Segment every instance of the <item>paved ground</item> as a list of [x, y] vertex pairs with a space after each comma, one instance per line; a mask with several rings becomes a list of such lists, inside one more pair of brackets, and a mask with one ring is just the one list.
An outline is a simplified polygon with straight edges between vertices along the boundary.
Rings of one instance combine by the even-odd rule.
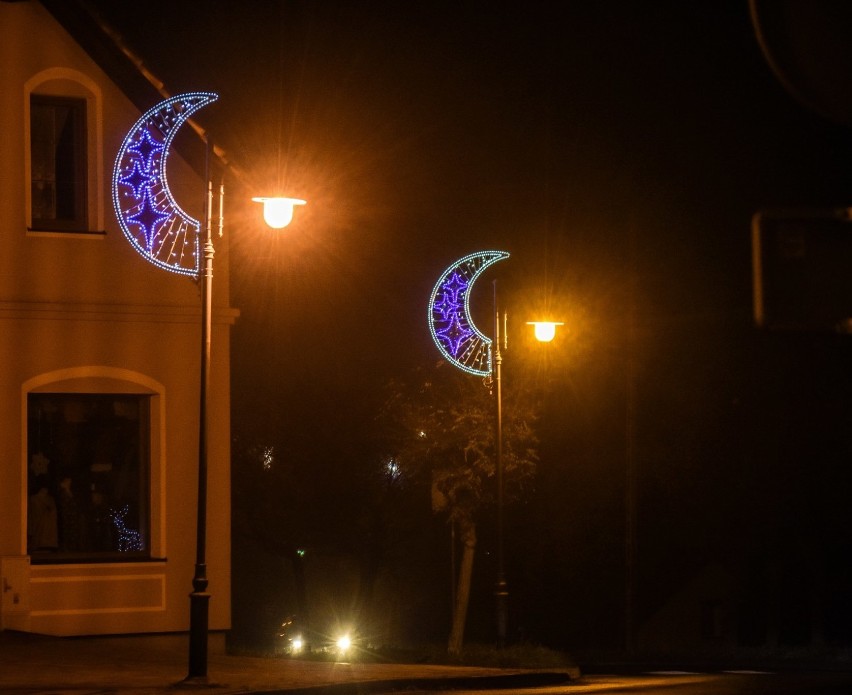
[[51, 638], [6, 631], [0, 633], [0, 693], [7, 695], [116, 693], [147, 695], [159, 692], [201, 688], [215, 694], [294, 692], [313, 693], [362, 693], [384, 689], [430, 689], [439, 683], [474, 688], [483, 686], [508, 688], [562, 682], [580, 676], [577, 671], [548, 672], [507, 669], [400, 664], [338, 663], [226, 655], [223, 635], [210, 636], [207, 684], [181, 682], [187, 677], [188, 641], [187, 635], [75, 638]]

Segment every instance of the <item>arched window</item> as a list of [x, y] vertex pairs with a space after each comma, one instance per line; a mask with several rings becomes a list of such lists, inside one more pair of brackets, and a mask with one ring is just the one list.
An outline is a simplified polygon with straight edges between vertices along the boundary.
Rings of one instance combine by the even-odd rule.
[[47, 375], [40, 383], [25, 391], [27, 519], [27, 553], [34, 563], [127, 561], [151, 558], [159, 549], [158, 524], [151, 517], [160, 504], [152, 503], [152, 492], [157, 492], [151, 476], [159, 466], [156, 441], [161, 395], [144, 384], [98, 375], [96, 370], [88, 367], [90, 373]]
[[103, 188], [101, 92], [98, 86], [87, 76], [69, 69], [53, 68], [40, 73], [28, 81], [26, 88], [26, 127], [28, 131], [26, 167], [28, 203], [28, 230], [35, 232], [71, 232], [84, 233], [103, 229]]
[[86, 99], [30, 94], [31, 187], [32, 230], [73, 231], [84, 231], [88, 229], [86, 115]]

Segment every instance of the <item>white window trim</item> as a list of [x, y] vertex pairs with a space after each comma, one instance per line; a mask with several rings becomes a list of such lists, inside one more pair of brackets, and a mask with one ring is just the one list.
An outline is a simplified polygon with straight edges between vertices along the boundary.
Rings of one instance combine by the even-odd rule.
[[27, 555], [27, 510], [28, 496], [26, 471], [28, 466], [28, 394], [41, 392], [64, 393], [126, 393], [146, 394], [151, 396], [150, 409], [149, 513], [150, 525], [149, 554], [152, 562], [166, 557], [166, 452], [165, 389], [163, 384], [141, 373], [121, 368], [98, 366], [83, 366], [44, 373], [25, 381], [21, 387], [21, 466], [22, 476], [21, 499], [21, 555]]
[[[105, 228], [105, 187], [104, 178], [103, 99], [101, 87], [84, 73], [68, 68], [55, 67], [44, 70], [35, 75], [24, 84], [24, 133], [25, 153], [24, 157], [25, 227], [28, 236], [102, 239]], [[87, 206], [88, 232], [34, 231], [32, 226], [30, 99], [31, 94], [80, 98], [86, 99], [87, 170]]]

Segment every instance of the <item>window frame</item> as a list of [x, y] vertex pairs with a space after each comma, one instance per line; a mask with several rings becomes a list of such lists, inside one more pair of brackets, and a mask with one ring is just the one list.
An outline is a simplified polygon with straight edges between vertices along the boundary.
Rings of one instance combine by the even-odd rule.
[[[29, 149], [30, 171], [29, 177], [31, 230], [38, 231], [85, 232], [89, 227], [88, 156], [89, 152], [88, 135], [88, 105], [87, 98], [37, 93], [30, 93]], [[58, 163], [59, 157], [55, 155], [53, 160], [54, 210], [54, 217], [36, 217], [36, 198], [35, 191], [37, 183], [36, 174], [38, 167], [34, 166], [35, 157], [40, 148], [36, 146], [35, 138], [38, 133], [35, 120], [35, 114], [38, 109], [52, 109], [54, 113], [61, 109], [67, 110], [71, 118], [70, 128], [72, 136], [70, 162], [66, 162], [66, 176], [60, 176]], [[64, 184], [70, 184], [72, 189], [69, 196], [73, 213], [71, 217], [59, 217], [60, 188]], [[54, 152], [60, 149], [56, 146]]]
[[[104, 120], [104, 100], [102, 87], [91, 75], [71, 68], [54, 66], [36, 72], [25, 82], [22, 97], [23, 137], [24, 153], [21, 184], [24, 192], [20, 217], [26, 237], [43, 239], [51, 237], [65, 239], [103, 241], [106, 237], [106, 217], [107, 207], [105, 169], [109, 164], [105, 161]], [[31, 94], [50, 96], [80, 98], [86, 101], [87, 170], [86, 175], [88, 228], [79, 230], [34, 229], [32, 223], [32, 204], [30, 112]]]
[[[26, 393], [26, 409], [27, 437], [25, 443], [27, 467], [27, 552], [33, 564], [86, 564], [149, 561], [155, 559], [155, 540], [152, 536], [156, 522], [154, 515], [155, 504], [151, 483], [153, 460], [152, 437], [156, 412], [155, 394], [133, 391], [69, 391], [39, 390]], [[138, 440], [136, 445], [137, 467], [135, 475], [137, 490], [139, 528], [135, 530], [143, 540], [144, 546], [140, 550], [112, 548], [97, 550], [92, 548], [70, 549], [61, 545], [61, 535], [58, 528], [57, 546], [55, 551], [41, 550], [30, 546], [29, 537], [31, 529], [29, 525], [30, 498], [38, 489], [32, 458], [37, 447], [36, 440], [42, 436], [33, 432], [31, 408], [36, 400], [46, 402], [52, 399], [56, 401], [89, 401], [93, 403], [97, 400], [121, 399], [135, 403], [137, 408], [137, 432]], [[58, 527], [62, 522], [56, 482], [64, 476], [55, 469], [51, 474]], [[97, 475], [90, 472], [88, 479], [89, 486], [96, 482], [105, 483], [108, 478], [97, 479]], [[93, 496], [93, 487], [86, 491], [85, 487], [81, 490], [75, 489], [75, 495], [82, 493], [78, 499], [83, 499], [87, 492]], [[91, 528], [94, 520], [90, 515], [85, 521]], [[118, 534], [118, 521], [112, 521], [112, 526]], [[82, 468], [78, 466], [76, 471], [79, 482]], [[111, 536], [113, 543], [118, 542], [118, 536]], [[120, 511], [121, 506], [116, 504], [111, 508]], [[102, 512], [106, 513], [108, 507], [103, 507]], [[106, 431], [106, 424], [101, 428]]]

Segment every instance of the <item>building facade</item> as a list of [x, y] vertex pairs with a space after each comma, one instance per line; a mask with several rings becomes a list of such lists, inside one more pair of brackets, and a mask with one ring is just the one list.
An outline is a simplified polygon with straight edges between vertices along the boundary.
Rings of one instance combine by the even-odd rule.
[[[186, 631], [196, 548], [201, 337], [200, 287], [193, 277], [167, 272], [140, 257], [122, 233], [111, 203], [111, 173], [124, 137], [146, 109], [139, 90], [128, 90], [51, 6], [62, 4], [26, 0], [0, 3], [0, 277], [0, 566], [3, 587], [0, 628], [56, 635], [78, 635]], [[230, 564], [229, 333], [235, 314], [228, 304], [227, 244], [220, 240], [216, 248], [209, 417], [207, 559], [210, 588], [210, 629], [228, 629], [230, 622]], [[201, 220], [205, 182], [177, 151], [169, 159], [169, 187], [189, 215]], [[151, 87], [148, 107], [164, 98]]]

